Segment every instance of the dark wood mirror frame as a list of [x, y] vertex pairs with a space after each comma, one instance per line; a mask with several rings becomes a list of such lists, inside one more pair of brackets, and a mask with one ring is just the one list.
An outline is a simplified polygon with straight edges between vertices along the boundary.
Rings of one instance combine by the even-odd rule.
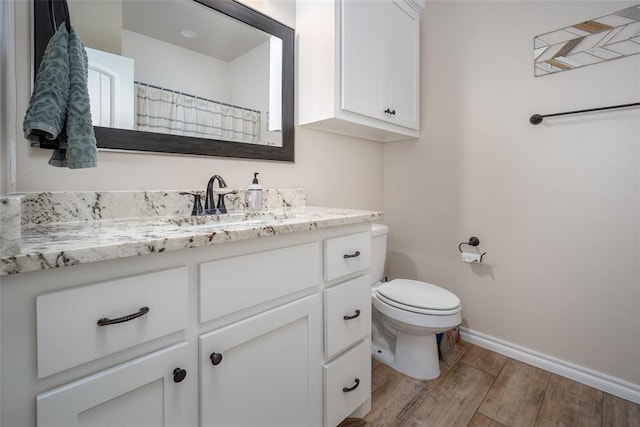
[[[252, 9], [232, 0], [194, 0], [201, 4], [281, 39], [283, 43], [282, 86], [282, 146], [278, 147], [200, 138], [103, 127], [94, 127], [98, 148], [150, 152], [203, 155], [294, 162], [294, 30]], [[34, 77], [37, 70], [46, 46], [54, 31], [50, 13], [50, 1], [59, 23], [64, 15], [64, 6], [61, 0], [34, 0]]]

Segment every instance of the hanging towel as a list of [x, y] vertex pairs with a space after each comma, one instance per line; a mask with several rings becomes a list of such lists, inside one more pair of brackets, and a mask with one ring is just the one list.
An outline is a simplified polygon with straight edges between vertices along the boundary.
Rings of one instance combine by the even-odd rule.
[[69, 57], [68, 53], [69, 39], [66, 28], [63, 24], [51, 38], [46, 48], [35, 79], [34, 88], [23, 124], [23, 130], [26, 138], [30, 140], [32, 146], [38, 146], [44, 148], [58, 148], [59, 144], [56, 139], [64, 127], [67, 111], [69, 92]]
[[72, 26], [69, 35], [63, 23], [50, 41], [46, 49], [39, 69], [30, 104], [26, 114], [23, 126], [26, 137], [35, 145], [45, 148], [55, 148], [48, 164], [59, 167], [67, 167], [72, 169], [97, 167], [97, 146], [91, 119], [90, 104], [87, 84], [88, 74], [88, 58], [83, 44]]

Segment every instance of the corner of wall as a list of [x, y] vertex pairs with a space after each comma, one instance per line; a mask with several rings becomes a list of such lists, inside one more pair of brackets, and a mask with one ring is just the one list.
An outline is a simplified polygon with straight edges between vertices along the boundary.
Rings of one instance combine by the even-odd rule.
[[14, 32], [15, 22], [15, 2], [3, 2], [0, 11], [0, 19], [2, 30], [2, 43], [0, 47], [0, 89], [0, 98], [5, 106], [0, 117], [0, 129], [2, 129], [0, 136], [0, 164], [2, 165], [0, 175], [0, 195], [15, 191], [15, 147], [17, 131], [16, 124], [16, 84], [15, 61], [15, 36]]

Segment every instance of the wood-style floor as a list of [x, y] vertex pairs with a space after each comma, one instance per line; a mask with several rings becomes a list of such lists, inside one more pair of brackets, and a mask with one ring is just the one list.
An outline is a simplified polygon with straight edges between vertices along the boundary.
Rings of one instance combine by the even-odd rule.
[[441, 376], [435, 380], [421, 381], [403, 375], [373, 359], [372, 386], [372, 409], [365, 419], [347, 419], [338, 427], [380, 427], [384, 426], [423, 427], [471, 426], [476, 427], [525, 426], [589, 426], [640, 427], [640, 405], [636, 404], [471, 344], [461, 342], [448, 362], [441, 362]]

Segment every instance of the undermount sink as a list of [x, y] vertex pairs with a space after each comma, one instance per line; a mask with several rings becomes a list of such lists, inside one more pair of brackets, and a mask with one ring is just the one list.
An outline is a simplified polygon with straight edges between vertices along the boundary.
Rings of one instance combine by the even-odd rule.
[[274, 220], [272, 219], [249, 219], [245, 220], [229, 221], [209, 222], [201, 224], [191, 224], [189, 223], [181, 224], [180, 227], [181, 228], [192, 230], [203, 229], [220, 229], [237, 226], [246, 226], [248, 227], [253, 226], [264, 225]]
[[216, 230], [230, 228], [246, 227], [248, 228], [261, 226], [288, 219], [298, 218], [299, 214], [291, 212], [272, 211], [270, 212], [252, 212], [234, 213], [219, 215], [192, 216], [187, 218], [171, 219], [170, 222], [181, 229], [188, 230], [206, 230], [211, 229]]

